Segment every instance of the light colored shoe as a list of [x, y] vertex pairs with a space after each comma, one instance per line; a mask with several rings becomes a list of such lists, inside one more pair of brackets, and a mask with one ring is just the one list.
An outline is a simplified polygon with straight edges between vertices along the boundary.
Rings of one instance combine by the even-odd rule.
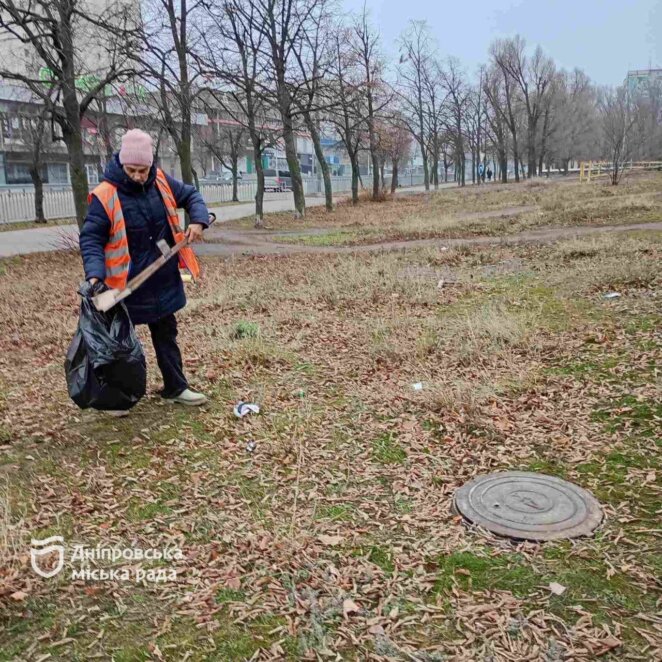
[[177, 396], [173, 398], [165, 398], [169, 402], [177, 403], [191, 406], [198, 406], [207, 403], [207, 397], [203, 394], [195, 392], [187, 388]]
[[105, 413], [113, 417], [122, 418], [120, 417], [125, 417], [129, 416], [129, 410], [103, 410], [104, 412]]

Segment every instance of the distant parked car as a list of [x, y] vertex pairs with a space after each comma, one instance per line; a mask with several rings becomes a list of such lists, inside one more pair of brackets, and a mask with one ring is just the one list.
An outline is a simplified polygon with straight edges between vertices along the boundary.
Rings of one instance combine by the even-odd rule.
[[[232, 173], [228, 171], [224, 172], [211, 172], [207, 174], [204, 178], [198, 179], [201, 184], [232, 184]], [[242, 177], [241, 173], [238, 173], [237, 179], [241, 181]]]
[[265, 191], [282, 192], [288, 190], [288, 186], [286, 181], [280, 177], [280, 173], [273, 169], [264, 169], [264, 183]]
[[[233, 177], [232, 172], [228, 171], [227, 171], [223, 173], [222, 174], [222, 179], [224, 183], [232, 183], [233, 179]], [[239, 171], [237, 174], [237, 180], [240, 181], [242, 180], [242, 175]]]

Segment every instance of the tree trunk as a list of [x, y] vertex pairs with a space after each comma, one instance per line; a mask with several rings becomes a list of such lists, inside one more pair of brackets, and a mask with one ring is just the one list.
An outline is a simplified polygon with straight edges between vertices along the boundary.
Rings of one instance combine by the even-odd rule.
[[262, 164], [262, 146], [261, 139], [257, 131], [255, 124], [255, 116], [253, 112], [253, 106], [249, 97], [248, 106], [249, 112], [248, 116], [249, 132], [253, 149], [253, 157], [255, 162], [256, 176], [255, 215], [255, 226], [260, 228], [263, 224], [263, 218], [264, 214], [263, 210], [264, 190], [264, 172]]
[[85, 167], [79, 116], [77, 112], [75, 118], [69, 119], [69, 124], [73, 123], [74, 125], [71, 130], [68, 126], [62, 126], [63, 137], [69, 155], [71, 175], [71, 182], [74, 199], [76, 217], [78, 226], [81, 230], [87, 211], [87, 199], [89, 191], [89, 187]]
[[232, 202], [239, 202], [238, 193], [238, 157], [235, 151], [232, 155], [231, 172], [232, 170]]
[[391, 193], [395, 193], [398, 185], [398, 159], [394, 159], [392, 165]]
[[283, 126], [283, 137], [285, 145], [285, 149], [294, 200], [296, 215], [300, 218], [305, 217], [305, 196], [296, 146], [291, 108], [292, 103], [285, 79], [284, 63], [279, 62], [277, 68], [278, 104]]
[[44, 208], [43, 203], [44, 199], [43, 194], [43, 182], [40, 169], [41, 163], [36, 159], [29, 169], [30, 175], [34, 186], [35, 194], [35, 223], [46, 223], [47, 221], [44, 214]]
[[379, 199], [380, 193], [380, 169], [379, 160], [378, 156], [376, 152], [376, 147], [371, 150], [371, 157], [373, 181], [372, 192], [372, 199], [376, 201]]
[[317, 160], [322, 173], [324, 183], [325, 197], [325, 207], [327, 211], [333, 211], [333, 196], [331, 179], [328, 164], [325, 159], [320, 139], [320, 135], [316, 125], [309, 113], [304, 113], [304, 120], [311, 136]]
[[99, 115], [98, 126], [99, 132], [102, 138], [106, 162], [110, 162], [113, 156], [113, 151], [112, 138], [110, 128], [109, 117], [107, 111], [107, 100], [104, 92], [103, 95], [99, 101], [100, 117]]
[[422, 158], [423, 162], [424, 178], [424, 183], [425, 191], [430, 191], [430, 185], [429, 168], [427, 154], [425, 148], [423, 144], [421, 144]]
[[498, 151], [499, 166], [501, 178], [502, 183], [508, 183], [507, 162], [507, 154], [506, 150], [502, 146]]
[[536, 159], [536, 148], [535, 144], [536, 130], [536, 125], [530, 123], [528, 134], [528, 157], [527, 178], [531, 178], [537, 175], [536, 166], [537, 168]]
[[259, 148], [254, 150], [256, 173], [256, 186], [255, 204], [256, 208], [255, 217], [255, 226], [260, 228], [263, 224], [264, 213], [263, 209], [264, 193], [264, 171], [261, 159], [261, 151]]
[[293, 130], [291, 117], [284, 122], [284, 137], [286, 157], [290, 174], [293, 195], [296, 213], [300, 219], [305, 216], [305, 197], [296, 147], [296, 141]]
[[182, 126], [181, 138], [178, 142], [177, 149], [180, 162], [182, 177], [182, 181], [187, 184], [192, 184], [194, 181], [191, 151], [190, 130], [188, 131]]
[[351, 189], [352, 191], [352, 204], [357, 205], [359, 201], [359, 170], [358, 159], [357, 154], [350, 155], [352, 175]]

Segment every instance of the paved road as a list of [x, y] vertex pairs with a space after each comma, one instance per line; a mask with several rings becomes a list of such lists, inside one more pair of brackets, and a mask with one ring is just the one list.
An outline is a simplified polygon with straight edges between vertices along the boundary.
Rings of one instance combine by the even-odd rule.
[[[77, 240], [78, 227], [74, 224], [39, 228], [31, 228], [20, 230], [0, 232], [0, 257], [7, 257], [20, 254], [54, 251], [63, 249], [73, 240]], [[209, 208], [217, 214], [217, 223], [254, 216], [254, 203], [242, 203]], [[295, 209], [291, 193], [275, 193], [265, 195], [264, 209], [266, 213], [289, 211]], [[320, 196], [308, 196], [305, 201], [308, 207], [324, 205], [324, 198]], [[400, 190], [398, 194], [419, 193], [423, 191], [423, 187], [415, 187]], [[342, 193], [336, 198], [345, 198], [350, 194]], [[444, 187], [455, 186], [454, 184], [446, 184], [439, 187]]]

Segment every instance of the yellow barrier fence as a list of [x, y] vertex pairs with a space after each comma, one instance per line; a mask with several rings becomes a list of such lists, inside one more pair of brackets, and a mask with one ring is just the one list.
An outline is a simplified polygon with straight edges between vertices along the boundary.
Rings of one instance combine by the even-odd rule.
[[[611, 176], [613, 167], [613, 163], [605, 161], [582, 161], [580, 164], [580, 182], [589, 182], [593, 179], [601, 177]], [[641, 162], [628, 162], [620, 165], [621, 169], [624, 173], [626, 172], [644, 170], [662, 170], [662, 161], [643, 161]]]

